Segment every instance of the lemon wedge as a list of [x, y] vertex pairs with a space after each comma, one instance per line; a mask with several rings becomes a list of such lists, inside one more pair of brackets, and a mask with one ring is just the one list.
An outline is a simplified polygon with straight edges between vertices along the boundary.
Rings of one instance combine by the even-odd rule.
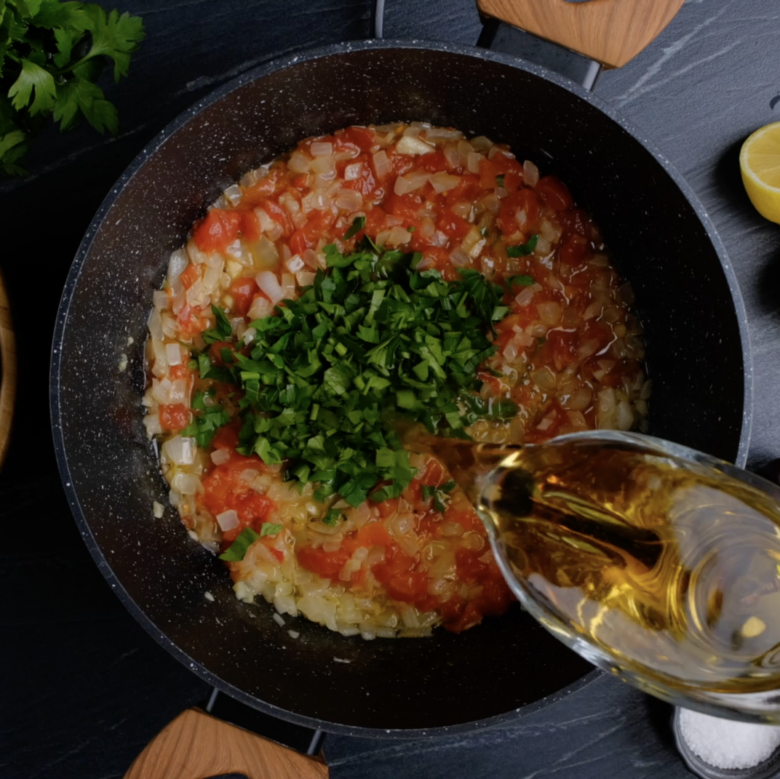
[[780, 121], [766, 126], [753, 133], [743, 144], [740, 155], [740, 165], [744, 186], [752, 203], [762, 216], [776, 223], [780, 223]]

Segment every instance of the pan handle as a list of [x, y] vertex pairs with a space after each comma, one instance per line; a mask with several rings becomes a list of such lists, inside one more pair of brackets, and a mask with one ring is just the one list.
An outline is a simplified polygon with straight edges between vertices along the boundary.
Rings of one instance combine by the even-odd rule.
[[211, 716], [200, 709], [194, 708], [185, 711], [159, 733], [136, 759], [123, 779], [204, 779], [225, 774], [243, 774], [249, 779], [329, 779], [329, 770], [321, 758], [306, 756]]
[[478, 0], [478, 8], [483, 15], [496, 18], [513, 26], [591, 58], [608, 68], [621, 67], [648, 46], [665, 28], [681, 8], [685, 0], [593, 0], [573, 2], [569, 0]]

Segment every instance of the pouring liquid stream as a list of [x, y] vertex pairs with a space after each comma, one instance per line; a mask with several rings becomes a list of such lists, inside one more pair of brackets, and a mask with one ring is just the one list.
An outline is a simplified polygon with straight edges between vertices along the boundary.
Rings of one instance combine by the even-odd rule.
[[[673, 454], [655, 438], [603, 432], [565, 437], [542, 445], [510, 447], [428, 438], [425, 448], [442, 460], [484, 519], [505, 577], [525, 607], [553, 633], [592, 662], [669, 701], [725, 693], [725, 697], [780, 689], [780, 490], [762, 479], [690, 450], [668, 444], [670, 450], [698, 456], [698, 460]], [[754, 701], [741, 705], [730, 700], [725, 708], [756, 714]]]

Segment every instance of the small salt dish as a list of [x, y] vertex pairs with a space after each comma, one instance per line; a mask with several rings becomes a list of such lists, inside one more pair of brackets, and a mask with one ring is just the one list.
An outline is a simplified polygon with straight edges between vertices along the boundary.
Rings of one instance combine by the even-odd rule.
[[[770, 754], [753, 765], [739, 768], [727, 768], [714, 765], [704, 760], [694, 749], [684, 735], [685, 726], [681, 721], [681, 717], [691, 717], [713, 719], [701, 714], [675, 707], [672, 723], [673, 730], [678, 751], [690, 771], [703, 779], [771, 779], [780, 777], [780, 729], [774, 726], [762, 725], [748, 726], [759, 728], [771, 728], [778, 731], [778, 743]], [[741, 727], [744, 723], [732, 723]]]

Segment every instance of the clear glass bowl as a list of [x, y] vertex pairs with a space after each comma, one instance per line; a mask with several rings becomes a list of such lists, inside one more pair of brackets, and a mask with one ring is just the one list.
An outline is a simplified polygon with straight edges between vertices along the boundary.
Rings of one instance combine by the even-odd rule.
[[[563, 611], [547, 596], [519, 574], [510, 561], [507, 550], [493, 522], [486, 512], [480, 512], [487, 527], [493, 550], [504, 577], [522, 605], [543, 626], [566, 645], [599, 668], [656, 697], [676, 705], [719, 716], [755, 722], [780, 723], [780, 641], [770, 650], [762, 653], [762, 663], [749, 673], [750, 692], [714, 690], [704, 674], [694, 681], [674, 675], [673, 665], [660, 660], [651, 665], [632, 663], [625, 646], [618, 649], [593, 640], [569, 613]], [[578, 441], [636, 447], [665, 458], [673, 458], [677, 466], [707, 471], [712, 475], [730, 477], [761, 492], [780, 506], [780, 487], [728, 463], [691, 449], [645, 435], [608, 431], [597, 431], [563, 436], [540, 446], [547, 447]], [[759, 554], [777, 562], [773, 576], [757, 583], [755, 593], [747, 593], [746, 597], [757, 597], [766, 590], [778, 596], [777, 618], [768, 627], [767, 639], [772, 640], [773, 630], [780, 637], [780, 528], [775, 524], [762, 530], [767, 540]], [[495, 481], [501, 471], [501, 466], [493, 470], [487, 480]], [[619, 632], [613, 632], [614, 639], [619, 644]]]

